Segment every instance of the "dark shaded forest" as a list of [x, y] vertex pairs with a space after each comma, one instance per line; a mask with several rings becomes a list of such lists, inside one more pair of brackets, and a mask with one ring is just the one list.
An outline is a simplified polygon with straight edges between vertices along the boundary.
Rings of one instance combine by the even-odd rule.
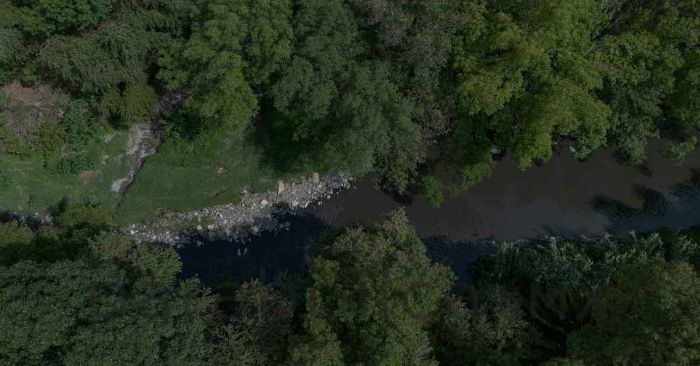
[[610, 239], [550, 240], [522, 244], [499, 244], [495, 254], [480, 258], [474, 267], [476, 281], [458, 280], [449, 268], [431, 261], [421, 240], [400, 210], [373, 226], [356, 226], [325, 233], [306, 273], [294, 275], [279, 273], [270, 283], [221, 281], [211, 291], [194, 278], [176, 278], [182, 267], [174, 248], [135, 243], [118, 232], [105, 209], [65, 202], [54, 207], [55, 225], [35, 228], [13, 221], [0, 225], [0, 363], [8, 365], [46, 364], [251, 365], [545, 365], [685, 365], [700, 362], [700, 278], [697, 273], [700, 251], [692, 232], [652, 234], [623, 241]]
[[[556, 143], [570, 141], [576, 158], [585, 159], [597, 149], [610, 146], [625, 163], [643, 166], [647, 142], [663, 137], [666, 158], [680, 160], [696, 148], [700, 122], [700, 0], [0, 0], [0, 83], [17, 95], [0, 97], [0, 196], [20, 209], [42, 207], [67, 190], [66, 176], [86, 180], [124, 168], [101, 155], [111, 139], [123, 146], [124, 130], [152, 118], [162, 97], [176, 93], [185, 97], [156, 124], [164, 141], [123, 201], [106, 208], [91, 200], [65, 200], [48, 208], [53, 223], [34, 227], [15, 219], [0, 224], [0, 364], [15, 365], [537, 365], [691, 365], [700, 363], [700, 253], [696, 232], [664, 232], [625, 239], [555, 239], [522, 244], [499, 243], [495, 254], [479, 258], [472, 283], [456, 277], [449, 268], [429, 260], [423, 243], [401, 210], [374, 224], [325, 232], [304, 275], [278, 275], [274, 281], [231, 282], [209, 289], [196, 278], [178, 278], [182, 265], [174, 248], [134, 242], [121, 231], [124, 220], [152, 218], [164, 207], [175, 210], [232, 201], [242, 187], [271, 182], [287, 173], [343, 171], [358, 177], [373, 173], [380, 188], [398, 195], [423, 193], [433, 205], [487, 177], [500, 157], [511, 153], [521, 169], [548, 162]], [[221, 178], [186, 180], [177, 174], [198, 169], [210, 160]], [[18, 104], [13, 99], [27, 90], [42, 91], [42, 103]], [[24, 185], [42, 188], [24, 197]], [[40, 110], [48, 98], [57, 109]], [[453, 176], [436, 173], [445, 167]]]

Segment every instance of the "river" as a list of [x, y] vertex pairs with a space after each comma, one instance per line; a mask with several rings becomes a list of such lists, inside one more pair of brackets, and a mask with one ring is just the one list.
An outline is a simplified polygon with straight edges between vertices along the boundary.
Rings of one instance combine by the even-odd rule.
[[313, 252], [318, 235], [329, 227], [340, 227], [357, 223], [373, 223], [392, 210], [403, 206], [409, 219], [426, 243], [429, 255], [435, 260], [451, 266], [460, 278], [470, 276], [470, 265], [478, 256], [491, 252], [490, 240], [507, 241], [553, 236], [573, 237], [582, 236], [599, 236], [608, 233], [622, 237], [631, 231], [646, 232], [660, 228], [687, 228], [700, 224], [700, 151], [693, 152], [681, 164], [660, 157], [661, 141], [655, 141], [647, 148], [649, 159], [643, 168], [622, 165], [610, 150], [602, 149], [594, 153], [585, 161], [575, 160], [566, 143], [558, 146], [552, 159], [544, 164], [521, 172], [512, 157], [506, 156], [496, 166], [491, 176], [460, 195], [453, 197], [448, 196], [441, 207], [433, 208], [419, 195], [408, 202], [399, 202], [387, 194], [375, 188], [371, 178], [360, 181], [352, 188], [295, 215], [279, 218], [291, 223], [289, 229], [278, 233], [264, 233], [246, 242], [209, 241], [203, 246], [187, 245], [179, 250], [184, 264], [184, 276], [196, 274], [206, 280], [229, 276], [242, 280], [258, 277], [269, 280], [280, 271], [296, 273], [303, 269]]

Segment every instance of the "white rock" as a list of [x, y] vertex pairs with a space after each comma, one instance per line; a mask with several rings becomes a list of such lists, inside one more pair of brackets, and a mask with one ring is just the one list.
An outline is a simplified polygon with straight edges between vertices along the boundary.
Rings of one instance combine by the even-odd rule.
[[203, 229], [201, 225], [197, 225], [196, 229], [199, 231], [203, 231], [201, 230]]
[[269, 202], [267, 200], [263, 199], [261, 202], [261, 204], [263, 207], [267, 205], [268, 205]]

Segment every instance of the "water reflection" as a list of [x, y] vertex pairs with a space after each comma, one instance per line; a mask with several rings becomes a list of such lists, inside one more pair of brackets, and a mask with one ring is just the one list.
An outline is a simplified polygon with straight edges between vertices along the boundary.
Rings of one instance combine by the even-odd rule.
[[[245, 241], [206, 240], [198, 237], [191, 238], [191, 243], [178, 249], [183, 263], [182, 278], [197, 276], [204, 283], [211, 286], [226, 283], [239, 283], [254, 279], [270, 282], [280, 273], [292, 275], [302, 274], [306, 272], [317, 247], [319, 238], [329, 227], [316, 217], [308, 213], [294, 216], [288, 215], [276, 218], [282, 222], [290, 222], [288, 229], [275, 232], [264, 232]], [[493, 249], [489, 241], [455, 241], [443, 236], [423, 238], [427, 248], [427, 255], [436, 262], [449, 266], [461, 281], [470, 281], [473, 276], [472, 264], [479, 256], [492, 253]]]
[[451, 197], [438, 209], [430, 207], [420, 195], [411, 200], [398, 200], [378, 190], [369, 178], [358, 182], [355, 188], [342, 193], [297, 215], [279, 218], [292, 224], [289, 230], [276, 233], [264, 233], [248, 242], [205, 241], [205, 246], [190, 245], [180, 249], [184, 265], [184, 277], [196, 274], [205, 281], [225, 277], [236, 282], [256, 278], [270, 281], [278, 272], [301, 273], [306, 270], [319, 236], [328, 227], [336, 228], [359, 223], [373, 224], [388, 213], [403, 206], [408, 217], [426, 243], [430, 257], [451, 267], [462, 280], [471, 277], [469, 264], [492, 250], [487, 244], [490, 240], [509, 241], [520, 239], [534, 239], [549, 235], [566, 237], [599, 236], [608, 233], [624, 236], [630, 231], [644, 232], [665, 227], [679, 229], [700, 225], [700, 150], [693, 152], [681, 166], [659, 157], [662, 142], [653, 142], [648, 151], [650, 158], [643, 170], [619, 164], [610, 150], [598, 150], [587, 161], [578, 161], [568, 153], [565, 144], [551, 161], [544, 165], [521, 172], [512, 158], [505, 158], [495, 169], [492, 176], [457, 197]]
[[596, 197], [593, 202], [594, 209], [606, 216], [610, 222], [608, 231], [613, 234], [623, 236], [631, 231], [640, 232], [646, 232], [662, 228], [683, 229], [700, 224], [700, 170], [693, 170], [691, 178], [687, 182], [681, 183], [672, 188], [671, 193], [667, 195], [645, 186], [635, 186], [635, 193], [642, 202], [641, 208], [632, 207], [618, 200], [607, 197]]

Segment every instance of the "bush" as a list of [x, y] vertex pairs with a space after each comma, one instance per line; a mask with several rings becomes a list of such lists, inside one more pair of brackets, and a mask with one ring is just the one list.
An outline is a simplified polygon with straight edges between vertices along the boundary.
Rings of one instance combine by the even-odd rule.
[[157, 97], [155, 90], [151, 86], [140, 84], [132, 84], [127, 87], [121, 95], [117, 90], [112, 90], [105, 95], [101, 103], [101, 108], [103, 112], [107, 113], [113, 117], [120, 123], [127, 126], [148, 119], [153, 111], [153, 107], [156, 103]]
[[55, 160], [50, 160], [46, 162], [46, 168], [53, 173], [59, 175], [71, 175], [79, 173], [83, 171], [92, 169], [97, 165], [93, 158], [84, 152], [80, 152], [66, 157], [61, 157]]
[[86, 144], [90, 141], [94, 139], [98, 132], [97, 128], [98, 124], [89, 102], [84, 100], [78, 99], [69, 102], [67, 109], [62, 119], [61, 123], [67, 135], [68, 144], [75, 146], [76, 145], [81, 146]]
[[432, 175], [428, 175], [423, 178], [421, 182], [421, 190], [429, 204], [434, 207], [439, 207], [442, 203], [444, 198], [443, 191], [443, 186], [441, 182], [436, 177]]
[[29, 152], [29, 148], [24, 140], [7, 128], [0, 127], [0, 152], [18, 156], [26, 156]]
[[0, 192], [4, 191], [12, 187], [12, 179], [5, 173], [1, 171], [0, 172]]
[[40, 123], [35, 132], [36, 139], [34, 149], [43, 154], [48, 154], [60, 149], [66, 141], [66, 133], [61, 125], [45, 120]]

